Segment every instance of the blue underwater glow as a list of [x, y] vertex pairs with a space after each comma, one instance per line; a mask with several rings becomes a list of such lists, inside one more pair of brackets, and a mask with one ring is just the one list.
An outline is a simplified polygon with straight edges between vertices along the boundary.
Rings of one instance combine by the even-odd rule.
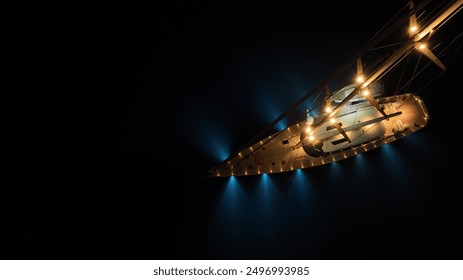
[[[230, 241], [231, 243], [223, 245], [233, 252], [233, 247], [232, 243], [244, 237], [245, 236], [256, 236], [256, 238], [267, 238], [275, 225], [272, 212], [274, 204], [271, 202], [275, 196], [273, 193], [275, 190], [268, 175], [264, 174], [256, 178], [251, 178], [250, 182], [247, 178], [240, 178], [250, 185], [245, 186], [238, 181], [238, 178], [232, 176], [228, 179], [213, 221], [214, 229], [211, 233], [211, 238], [219, 238]], [[251, 187], [250, 194], [244, 189]]]
[[293, 180], [291, 186], [291, 197], [294, 202], [294, 207], [299, 208], [300, 211], [296, 211], [303, 215], [308, 215], [311, 213], [308, 211], [314, 207], [315, 189], [313, 185], [309, 180], [304, 170], [298, 169], [293, 172]]
[[335, 161], [330, 163], [326, 166], [327, 168], [329, 173], [329, 177], [328, 178], [331, 182], [336, 181], [342, 181], [344, 176], [344, 173], [339, 163]]
[[276, 247], [289, 228], [293, 231], [300, 226], [312, 222], [316, 198], [314, 187], [303, 170], [298, 170], [293, 172], [289, 172], [284, 175], [268, 174], [246, 177], [229, 177], [224, 185], [224, 189], [219, 204], [212, 221], [209, 236], [211, 242], [220, 242], [222, 248], [234, 255], [238, 256], [244, 252], [235, 252], [236, 243], [244, 238], [253, 244], [250, 249], [260, 248], [270, 252], [272, 244]]
[[367, 159], [368, 155], [365, 155], [361, 153], [353, 157], [354, 163], [354, 172], [356, 177], [360, 180], [358, 181], [363, 180], [360, 182], [366, 184], [368, 179], [370, 179], [369, 173], [371, 172], [370, 168], [367, 163]]
[[295, 170], [293, 174], [294, 174], [293, 186], [298, 188], [299, 190], [304, 191], [306, 186], [309, 184], [307, 176], [305, 175], [301, 169], [296, 169], [298, 170]]
[[235, 176], [230, 176], [227, 181], [222, 195], [217, 213], [217, 217], [220, 221], [224, 221], [222, 224], [227, 232], [234, 232], [240, 228], [239, 226], [240, 222], [239, 218], [246, 213], [245, 208], [246, 200], [247, 196], [242, 187]]
[[403, 180], [406, 176], [406, 168], [404, 164], [404, 159], [399, 153], [393, 146], [392, 144], [386, 144], [380, 147], [381, 151], [381, 156], [383, 164], [384, 170], [386, 170], [391, 177], [397, 179], [397, 181]]
[[[263, 117], [266, 122], [269, 123], [276, 119], [282, 112], [281, 108], [276, 104], [276, 100], [272, 100], [268, 97], [266, 98], [262, 98], [261, 103], [262, 103], [261, 110], [261, 114], [263, 114]], [[277, 123], [274, 127], [278, 130], [282, 130], [286, 128], [287, 124], [287, 123], [286, 119], [283, 119]]]
[[230, 150], [229, 136], [228, 136], [226, 127], [219, 125], [211, 121], [205, 121], [201, 123], [199, 134], [199, 143], [203, 151], [207, 153], [211, 156], [218, 161], [223, 161], [229, 156]]
[[[273, 81], [260, 81], [255, 88], [255, 105], [257, 109], [257, 112], [261, 119], [267, 123], [270, 123], [278, 117], [290, 106], [296, 101], [306, 94], [309, 86], [300, 76], [292, 74], [286, 74], [281, 80]], [[289, 123], [288, 117], [295, 117], [293, 116], [287, 116], [278, 122], [274, 127], [278, 131], [286, 128]], [[304, 104], [295, 112], [305, 112], [307, 104], [305, 101]], [[291, 118], [291, 122], [295, 121]]]
[[258, 201], [262, 212], [263, 218], [270, 218], [273, 212], [272, 205], [277, 197], [278, 194], [273, 183], [270, 175], [266, 174], [261, 174], [259, 182], [257, 188]]

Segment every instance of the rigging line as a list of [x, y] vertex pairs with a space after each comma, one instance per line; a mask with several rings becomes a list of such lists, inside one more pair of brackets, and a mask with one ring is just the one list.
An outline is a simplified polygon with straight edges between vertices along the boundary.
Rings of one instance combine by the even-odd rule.
[[[249, 153], [245, 155], [242, 159], [238, 161], [238, 163], [248, 156], [252, 155], [253, 154], [262, 147], [264, 146], [270, 141], [274, 138], [281, 134], [283, 132], [287, 130], [290, 126], [294, 125], [294, 123], [293, 124], [289, 124], [283, 129], [279, 131], [274, 134], [271, 135], [274, 137], [268, 138], [267, 137], [265, 141], [260, 140], [263, 142], [258, 147], [254, 149]], [[308, 110], [307, 115], [318, 107], [322, 105], [320, 104], [317, 105]], [[299, 123], [303, 121], [302, 117], [300, 117], [295, 123]], [[320, 91], [314, 101], [321, 96], [322, 91]], [[253, 142], [251, 145], [254, 144]], [[227, 161], [226, 159], [224, 162]], [[303, 114], [304, 116], [306, 115], [304, 114]]]
[[[345, 62], [341, 67], [330, 76], [312, 90], [310, 91], [304, 96], [291, 106], [288, 110], [284, 112], [270, 123], [266, 127], [239, 149], [241, 150], [251, 145], [273, 128], [277, 123], [286, 117], [299, 107], [300, 105], [317, 92], [321, 91], [324, 87], [326, 85], [332, 80], [343, 72], [355, 62], [357, 58], [353, 57], [350, 61]], [[234, 154], [233, 154], [223, 161], [225, 162], [228, 161]], [[312, 110], [319, 106], [321, 106], [317, 104]]]
[[409, 61], [411, 56], [409, 54], [407, 57], [407, 61], [405, 63], [404, 67], [403, 67], [401, 75], [398, 82], [397, 83], [396, 88], [393, 94], [394, 95], [396, 95], [398, 93], [398, 89], [400, 85], [401, 81], [403, 77], [408, 64], [409, 64]]
[[[412, 73], [412, 76], [414, 76], [418, 68], [420, 62], [423, 56], [422, 53], [419, 57], [414, 69]], [[406, 85], [406, 90], [404, 91], [408, 91], [410, 87], [411, 83], [408, 83], [407, 87]]]
[[[419, 75], [430, 65], [432, 64], [432, 61], [429, 61], [416, 75], [411, 77], [407, 83], [402, 86], [399, 90], [400, 91], [401, 91], [408, 85]], [[448, 44], [441, 52], [436, 55], [439, 56], [440, 56], [456, 42], [463, 34], [463, 33], [460, 33], [457, 37]], [[447, 70], [453, 64], [455, 63], [450, 63], [452, 64], [447, 65]], [[456, 52], [457, 54], [460, 48], [460, 47], [459, 47], [454, 55], [455, 58]], [[451, 59], [453, 60], [449, 60], [454, 62], [458, 60]], [[446, 72], [444, 71], [440, 72], [442, 73]], [[420, 91], [425, 88], [423, 87]]]
[[386, 48], [391, 47], [405, 43], [406, 42], [400, 42], [392, 44], [391, 44], [378, 47], [370, 49], [369, 51], [373, 51]]
[[[415, 74], [418, 68], [420, 62], [423, 56], [423, 54], [422, 53], [419, 57], [419, 58], [415, 66], [415, 68], [413, 72], [412, 73], [412, 77], [416, 75]], [[427, 36], [426, 45], [429, 45], [429, 42], [431, 38], [432, 34], [432, 32], [430, 32], [428, 38]], [[406, 87], [406, 91], [408, 91], [411, 84], [412, 83], [408, 83], [408, 85]], [[437, 45], [433, 48], [433, 50], [437, 48], [440, 44]], [[442, 50], [441, 54], [443, 52]]]
[[398, 64], [413, 51], [411, 49], [399, 59], [395, 62], [375, 80], [379, 80], [381, 79], [394, 68], [395, 68], [397, 64]]
[[[317, 86], [292, 105], [289, 109], [281, 114], [250, 140], [237, 151], [242, 150], [253, 143], [267, 133], [279, 122], [295, 110], [310, 97], [318, 91], [322, 89], [332, 80], [337, 77], [349, 67], [356, 62], [357, 58], [365, 53], [374, 46], [378, 44], [382, 40], [389, 35], [395, 30], [404, 22], [408, 20], [408, 15], [404, 15], [398, 20], [393, 21], [404, 9], [408, 7], [408, 3], [402, 7], [396, 15], [383, 26], [380, 31], [379, 31], [359, 49], [354, 57], [344, 63], [331, 75], [326, 78]], [[423, 8], [431, 2], [431, 0], [421, 3], [419, 10]], [[227, 157], [223, 162], [229, 161], [237, 152]]]
[[[319, 93], [313, 101], [315, 104], [315, 102], [321, 95], [322, 91], [319, 92]], [[315, 106], [315, 107], [309, 110], [309, 113], [314, 109], [318, 106]]]
[[[459, 46], [458, 45], [457, 49], [454, 54], [450, 60], [451, 61], [453, 61], [455, 58], [457, 54], [458, 53], [459, 53], [461, 48], [463, 44], [463, 42], [461, 42]], [[460, 33], [456, 39], [458, 39], [461, 35], [462, 37], [463, 33]]]
[[[416, 92], [417, 94], [423, 90], [438, 78], [443, 74], [446, 72], [444, 71], [443, 71], [437, 75], [431, 80]], [[463, 55], [459, 55], [461, 56], [457, 57], [457, 60], [456, 60], [452, 63], [447, 66], [447, 70], [451, 68], [455, 63], [457, 61], [463, 57]]]
[[[463, 6], [461, 6], [457, 9], [443, 21], [439, 23], [439, 25], [434, 28], [433, 31], [434, 32], [438, 30], [454, 16], [463, 8]], [[441, 11], [445, 10], [452, 5], [454, 1], [448, 1], [451, 2], [447, 4]], [[441, 2], [439, 6], [434, 9], [433, 12], [434, 12], [439, 8], [445, 4], [445, 2]], [[429, 24], [429, 22], [431, 22], [436, 18], [439, 16], [435, 15], [434, 16], [427, 24]], [[432, 14], [432, 13], [428, 15], [428, 16]]]
[[[420, 55], [414, 69], [412, 73], [412, 76], [414, 76], [418, 68], [418, 66], [423, 56], [421, 55]], [[410, 87], [411, 83], [406, 83], [408, 84], [404, 87], [406, 88], [405, 90], [407, 93]]]
[[[249, 153], [244, 155], [243, 158], [238, 161], [238, 163], [239, 163], [247, 157], [253, 154], [262, 147], [264, 146], [270, 141], [274, 138], [281, 134], [283, 132], [287, 130], [290, 126], [294, 125], [294, 123], [293, 124], [289, 124], [283, 129], [271, 135], [272, 136], [274, 137], [269, 138], [267, 136], [266, 140], [261, 140], [262, 142], [262, 144], [261, 144], [254, 149]], [[310, 109], [309, 110], [307, 113], [308, 114], [314, 110], [322, 104], [318, 104]], [[322, 92], [321, 90], [314, 101], [320, 97]], [[299, 118], [295, 123], [299, 123], [302, 122], [302, 118]], [[223, 161], [225, 162], [229, 160], [227, 159]], [[255, 143], [251, 143], [249, 146]], [[240, 151], [244, 149], [240, 149], [239, 151]]]
[[[402, 7], [383, 27], [356, 52], [357, 55], [345, 63], [335, 71], [332, 75], [327, 78], [313, 90], [309, 92], [298, 101], [285, 112], [284, 112], [272, 122], [260, 133], [252, 140], [257, 139], [267, 132], [275, 125], [281, 120], [293, 111], [302, 104], [302, 103], [319, 90], [320, 90], [332, 80], [346, 70], [350, 66], [355, 63], [357, 58], [379, 43], [382, 40], [389, 35], [396, 29], [404, 22], [408, 20], [408, 16], [403, 16], [398, 20], [393, 21], [408, 7], [408, 3]], [[419, 9], [421, 9], [428, 5], [431, 0], [422, 3]], [[254, 141], [248, 141], [249, 143]]]
[[[361, 49], [357, 52], [357, 56], [361, 56], [362, 52], [365, 53], [371, 50], [374, 50], [373, 46], [377, 44], [383, 39], [389, 35], [395, 30], [405, 23], [409, 20], [409, 14], [402, 15], [399, 19], [395, 20], [399, 15], [401, 13], [406, 9], [408, 9], [409, 5], [410, 4], [406, 3], [379, 31], [365, 44], [371, 47]], [[415, 6], [416, 11], [422, 10], [433, 0], [425, 0]], [[382, 32], [384, 32], [380, 39], [375, 38]], [[391, 24], [390, 26], [387, 25]], [[387, 26], [389, 27], [386, 29]]]
[[[413, 77], [417, 71], [419, 65], [423, 56], [423, 55], [421, 52], [420, 55], [413, 71], [411, 76]], [[426, 41], [426, 44], [429, 44], [430, 38], [432, 33], [430, 33]], [[408, 83], [407, 87], [406, 85], [406, 91], [408, 91], [410, 87], [411, 83]], [[436, 48], [437, 48], [438, 45], [434, 47], [433, 50]], [[410, 55], [409, 57], [411, 57]]]
[[[324, 86], [326, 84], [335, 77], [344, 71], [352, 64], [354, 60], [349, 63], [351, 64], [346, 63], [334, 74], [325, 79], [325, 80], [312, 90], [310, 91], [304, 96], [295, 103], [287, 110], [284, 112], [269, 124], [255, 136], [238, 150], [241, 150], [249, 146], [255, 142], [269, 131], [279, 122], [290, 114], [295, 110], [310, 97], [317, 92], [321, 90]], [[223, 161], [228, 161], [235, 154], [231, 154], [228, 158]]]
[[438, 30], [453, 17], [463, 8], [463, 6], [460, 6], [457, 10], [453, 12], [453, 14], [448, 17], [442, 22], [434, 29], [434, 32]]
[[[410, 78], [408, 82], [403, 85], [399, 90], [398, 88], [398, 92], [401, 92], [407, 85], [411, 84], [412, 81], [420, 74], [430, 65], [433, 63], [430, 60], [416, 75]], [[417, 91], [416, 93], [418, 93]]]
[[[394, 22], [394, 24], [390, 26], [385, 35], [383, 35], [381, 39], [382, 39], [388, 35], [394, 30], [409, 20], [409, 16], [408, 14], [404, 15], [400, 18], [397, 20], [395, 20], [404, 9], [408, 9], [409, 5], [408, 3], [405, 5], [383, 26], [367, 43], [368, 44], [376, 37], [374, 36], [379, 36], [378, 34], [384, 30], [386, 30], [386, 26]], [[434, 0], [427, 0], [420, 3], [418, 3], [415, 7], [415, 11], [419, 11], [424, 9], [429, 3], [433, 1]], [[373, 50], [375, 50], [380, 48], [382, 47], [374, 48], [370, 47], [366, 52]], [[425, 12], [424, 11], [420, 14], [420, 18]], [[429, 14], [424, 18], [429, 17], [430, 14]], [[440, 7], [442, 4], [444, 3], [440, 3]], [[436, 7], [434, 11], [437, 9]]]
[[[442, 10], [442, 6], [444, 6], [446, 2], [440, 2], [438, 6], [434, 8], [431, 12], [424, 16], [423, 21], [423, 22], [427, 20], [429, 21], [426, 25], [433, 20], [436, 16], [436, 14], [430, 21], [429, 18], [430, 16], [436, 13], [437, 10]], [[395, 96], [398, 92], [398, 89], [405, 72], [407, 64], [409, 63], [410, 57], [409, 55], [408, 57], [398, 82], [397, 83], [396, 91], [394, 93]], [[461, 6], [452, 16], [446, 19], [444, 23], [441, 23], [432, 33], [431, 31], [429, 35], [427, 38], [426, 43], [428, 44], [433, 33], [433, 32], [437, 31], [438, 28], [442, 27], [445, 22], [446, 22], [458, 12], [461, 8]], [[422, 57], [422, 53], [418, 60], [412, 73], [412, 76], [414, 76], [417, 70]], [[406, 85], [407, 87], [407, 92], [410, 84], [410, 81], [403, 86], [402, 86], [400, 90], [402, 90]], [[421, 17], [426, 12], [422, 12], [419, 17]], [[452, 3], [447, 3], [446, 7], [447, 7]]]
[[[447, 8], [455, 1], [447, 1], [447, 4], [446, 1], [442, 1], [428, 13], [425, 15], [422, 21], [423, 23], [426, 21], [428, 21], [424, 24], [420, 24], [423, 26], [423, 25], [427, 25], [435, 19], [437, 18], [436, 11], [441, 11], [445, 10], [441, 7], [444, 6]], [[425, 12], [424, 10], [422, 14], [426, 13]]]

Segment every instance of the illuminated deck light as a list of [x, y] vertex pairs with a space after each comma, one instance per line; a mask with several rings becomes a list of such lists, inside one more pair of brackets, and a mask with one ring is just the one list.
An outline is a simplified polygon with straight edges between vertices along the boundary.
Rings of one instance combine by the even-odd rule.
[[427, 47], [426, 44], [422, 43], [424, 44], [420, 44], [419, 48], [421, 49], [425, 49]]
[[367, 90], [365, 90], [361, 93], [365, 96], [368, 96], [369, 95], [369, 91]]
[[331, 124], [333, 124], [337, 121], [333, 118], [331, 118], [330, 121]]
[[356, 79], [357, 82], [360, 83], [364, 81], [364, 77], [362, 76], [358, 76]]
[[309, 133], [313, 130], [309, 127], [307, 127], [306, 130], [307, 133]]
[[412, 26], [410, 29], [411, 32], [414, 32], [418, 29], [417, 26]]
[[309, 137], [309, 141], [313, 141], [314, 140], [314, 136], [310, 135]]
[[332, 112], [332, 108], [329, 106], [328, 105], [325, 109], [326, 114], [327, 113], [331, 113]]

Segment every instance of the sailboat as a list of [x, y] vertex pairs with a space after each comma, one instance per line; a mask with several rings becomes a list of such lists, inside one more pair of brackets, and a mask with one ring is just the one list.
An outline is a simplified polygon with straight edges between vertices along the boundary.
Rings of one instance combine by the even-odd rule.
[[[320, 101], [305, 109], [303, 117], [285, 128], [267, 135], [268, 129], [259, 134], [256, 140], [238, 151], [216, 166], [209, 170], [208, 175], [215, 177], [242, 176], [284, 172], [318, 166], [349, 158], [397, 140], [425, 127], [428, 123], [429, 113], [421, 97], [413, 92], [386, 92], [384, 85], [382, 80], [408, 56], [415, 52], [426, 58], [443, 71], [446, 67], [434, 52], [430, 44], [432, 35], [462, 9], [463, 0], [441, 2], [437, 7], [429, 11], [424, 9], [430, 1], [416, 7], [412, 0], [405, 7], [408, 12], [401, 18], [393, 18], [388, 28], [384, 28], [379, 34], [362, 47], [350, 61], [308, 93], [286, 112], [273, 121], [268, 127], [272, 127], [305, 102], [317, 94]], [[368, 51], [387, 41], [388, 35], [397, 28], [406, 28], [408, 34], [406, 40], [393, 46], [377, 57], [376, 61], [369, 66], [363, 62], [362, 56], [366, 56]], [[351, 66], [356, 66], [356, 79], [345, 79], [346, 73]], [[333, 91], [330, 85], [340, 81], [345, 85]], [[410, 80], [416, 77], [415, 73]]]

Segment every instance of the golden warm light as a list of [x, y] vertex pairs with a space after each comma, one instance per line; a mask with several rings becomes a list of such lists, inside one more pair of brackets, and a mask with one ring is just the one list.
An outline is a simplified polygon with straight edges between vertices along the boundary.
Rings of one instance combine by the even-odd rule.
[[[285, 87], [275, 83], [275, 77], [266, 80], [258, 79], [257, 84], [249, 82], [249, 89], [239, 96], [235, 94], [233, 107], [238, 114], [234, 127], [224, 126], [224, 122], [217, 122], [209, 113], [223, 113], [220, 108], [206, 101], [203, 107], [212, 107], [211, 111], [194, 119], [201, 125], [191, 128], [198, 134], [191, 145], [184, 145], [187, 150], [195, 148], [206, 154], [207, 162], [220, 161], [202, 176], [227, 177], [247, 175], [268, 174], [269, 176], [260, 176], [265, 184], [269, 181], [295, 177], [305, 185], [313, 183], [311, 174], [278, 175], [270, 174], [335, 163], [322, 168], [335, 169], [327, 173], [339, 173], [343, 176], [361, 169], [369, 161], [363, 154], [413, 133], [428, 124], [432, 115], [420, 93], [435, 78], [449, 67], [455, 59], [444, 59], [445, 45], [456, 43], [460, 34], [452, 32], [437, 36], [433, 35], [463, 7], [463, 0], [456, 0], [451, 3], [430, 5], [429, 11], [425, 11], [426, 2], [415, 6], [415, 1], [409, 1], [369, 40], [361, 48], [349, 55], [345, 63], [323, 75], [310, 75], [309, 80], [303, 83], [298, 75], [293, 87]], [[269, 117], [274, 120], [259, 131], [236, 152], [232, 151], [229, 138], [235, 133], [257, 129], [258, 125], [247, 129], [241, 125], [256, 119], [267, 123]], [[195, 163], [179, 157], [170, 169], [185, 169]], [[283, 92], [279, 101], [267, 102], [266, 94], [274, 95], [278, 90]], [[173, 135], [175, 144], [182, 144], [189, 135]], [[220, 185], [240, 186], [244, 182], [219, 180]], [[337, 39], [338, 52], [345, 52], [345, 40]], [[249, 103], [258, 109], [240, 110], [239, 105]], [[320, 63], [312, 63], [313, 71], [319, 74]], [[297, 91], [290, 100], [284, 93], [288, 91]], [[245, 97], [255, 91], [259, 94], [251, 100]], [[313, 85], [307, 90], [300, 91], [301, 85]], [[386, 147], [377, 153], [392, 153]], [[319, 81], [314, 80], [319, 76], [326, 76]], [[353, 166], [344, 171], [345, 164]], [[350, 162], [341, 160], [354, 157]], [[291, 187], [290, 181], [283, 183]], [[442, 37], [451, 36], [443, 41]], [[198, 147], [189, 147], [196, 143]], [[336, 161], [342, 161], [339, 166]], [[172, 127], [177, 127], [175, 122]]]

